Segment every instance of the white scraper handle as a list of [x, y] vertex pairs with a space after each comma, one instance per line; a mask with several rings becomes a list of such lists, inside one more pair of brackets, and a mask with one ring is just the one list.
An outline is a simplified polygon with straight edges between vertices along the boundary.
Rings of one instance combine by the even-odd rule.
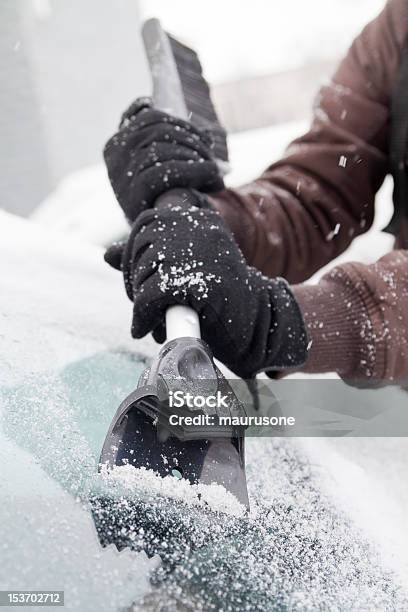
[[198, 315], [194, 310], [189, 307], [180, 305], [169, 307], [166, 312], [166, 329], [167, 341], [173, 340], [182, 337], [189, 337], [200, 338], [200, 324]]

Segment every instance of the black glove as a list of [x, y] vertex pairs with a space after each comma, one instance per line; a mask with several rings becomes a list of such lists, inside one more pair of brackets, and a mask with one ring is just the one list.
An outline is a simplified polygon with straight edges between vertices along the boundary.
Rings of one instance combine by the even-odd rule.
[[141, 212], [151, 207], [159, 195], [175, 187], [191, 187], [207, 193], [223, 190], [224, 185], [212, 151], [213, 143], [209, 135], [187, 122], [154, 109], [150, 98], [141, 98], [135, 101], [122, 117], [119, 130], [107, 143], [104, 150], [104, 156], [111, 184], [120, 205], [129, 221], [134, 222]]
[[[158, 342], [165, 341], [164, 315], [167, 308], [175, 304], [188, 305], [199, 313], [201, 325], [202, 337], [212, 349], [214, 356], [243, 378], [249, 378], [259, 371], [270, 369], [280, 370], [301, 365], [306, 361], [307, 339], [304, 322], [298, 305], [286, 281], [282, 279], [269, 279], [247, 265], [229, 230], [218, 213], [210, 208], [205, 197], [197, 193], [194, 204], [183, 211], [177, 206], [170, 204], [164, 209], [147, 211], [141, 214], [134, 225], [121, 257], [121, 263], [127, 294], [134, 303], [132, 336], [139, 339], [151, 331]], [[120, 246], [107, 250], [105, 260], [119, 268]]]

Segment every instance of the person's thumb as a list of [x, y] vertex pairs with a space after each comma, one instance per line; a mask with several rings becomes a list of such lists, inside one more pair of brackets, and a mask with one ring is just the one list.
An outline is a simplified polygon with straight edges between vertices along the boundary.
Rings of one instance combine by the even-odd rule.
[[115, 242], [107, 249], [104, 255], [104, 260], [111, 266], [116, 269], [120, 271], [122, 268], [122, 257], [126, 242]]

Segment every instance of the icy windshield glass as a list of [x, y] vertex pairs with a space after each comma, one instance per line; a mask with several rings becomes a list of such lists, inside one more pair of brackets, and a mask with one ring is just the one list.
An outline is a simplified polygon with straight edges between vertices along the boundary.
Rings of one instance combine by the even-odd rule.
[[[335, 606], [344, 610], [368, 604], [371, 609], [401, 609], [405, 605], [398, 590], [398, 574], [408, 564], [402, 534], [406, 500], [397, 483], [397, 472], [404, 479], [404, 447], [397, 439], [386, 444], [379, 439], [315, 440], [247, 438], [247, 479], [252, 512], [244, 519], [212, 512], [189, 502], [184, 490], [177, 503], [158, 494], [153, 501], [149, 483], [133, 488], [124, 480], [121, 488], [137, 509], [132, 535], [135, 550], [125, 549], [120, 555], [113, 546], [102, 548], [92, 518], [91, 497], [106, 485], [98, 479], [97, 466], [100, 449], [112, 416], [121, 400], [134, 388], [142, 370], [155, 350], [151, 341], [136, 343], [127, 337], [128, 303], [117, 289], [116, 274], [100, 266], [101, 249], [85, 246], [73, 255], [70, 241], [56, 240], [22, 220], [17, 221], [3, 213], [0, 245], [4, 256], [14, 252], [14, 236], [21, 235], [33, 256], [22, 266], [19, 254], [1, 258], [0, 273], [3, 288], [2, 321], [8, 332], [1, 336], [1, 425], [2, 495], [0, 532], [2, 566], [0, 578], [1, 588], [20, 588], [22, 576], [26, 585], [50, 584], [55, 589], [65, 589], [67, 610], [116, 610], [143, 600], [188, 605], [196, 609], [298, 609]], [[155, 525], [155, 551], [161, 555], [149, 559], [139, 545]], [[362, 502], [348, 496], [346, 482], [351, 473], [365, 492]], [[401, 461], [393, 464], [395, 487], [388, 488], [387, 497], [381, 493], [389, 479], [386, 457], [391, 453]], [[384, 532], [378, 533], [373, 522], [373, 508], [380, 509], [384, 520]]]

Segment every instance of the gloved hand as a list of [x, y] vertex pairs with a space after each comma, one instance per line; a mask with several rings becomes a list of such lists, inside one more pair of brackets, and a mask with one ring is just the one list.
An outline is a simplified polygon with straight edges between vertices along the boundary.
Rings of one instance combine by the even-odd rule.
[[137, 219], [124, 249], [113, 247], [106, 252], [105, 259], [111, 264], [122, 269], [127, 293], [134, 304], [132, 328], [132, 336], [139, 339], [151, 331], [158, 342], [165, 341], [164, 315], [167, 308], [175, 304], [188, 305], [199, 313], [203, 340], [208, 343], [216, 357], [242, 378], [250, 378], [259, 371], [271, 369], [280, 370], [301, 365], [306, 361], [307, 337], [301, 311], [286, 281], [282, 279], [269, 279], [247, 265], [229, 230], [218, 213], [210, 208], [204, 195], [196, 194], [194, 204], [183, 210], [170, 203], [165, 209], [144, 211]]
[[139, 214], [152, 206], [159, 195], [175, 187], [191, 187], [207, 193], [223, 190], [224, 184], [212, 151], [213, 142], [208, 134], [187, 122], [169, 115], [153, 108], [150, 98], [138, 98], [123, 115], [118, 131], [107, 143], [104, 150], [104, 156], [111, 184], [119, 203], [130, 223], [135, 221]]

